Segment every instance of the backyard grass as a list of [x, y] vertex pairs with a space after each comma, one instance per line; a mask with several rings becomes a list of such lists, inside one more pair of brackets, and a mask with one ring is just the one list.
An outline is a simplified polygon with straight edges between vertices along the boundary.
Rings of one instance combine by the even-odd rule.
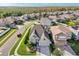
[[[26, 32], [25, 36], [19, 47], [18, 51], [16, 52], [20, 55], [24, 55], [22, 56], [26, 55], [30, 55], [28, 56], [32, 55], [36, 55], [36, 52], [33, 52], [27, 51], [26, 47], [27, 49], [29, 44], [28, 42], [29, 38], [30, 28], [28, 28]], [[25, 45], [24, 43], [25, 39], [27, 43]]]
[[12, 34], [16, 32], [16, 29], [10, 29], [10, 31], [9, 31], [2, 36], [0, 38], [0, 48], [8, 39], [9, 38], [13, 35]]
[[68, 44], [69, 44], [76, 54], [77, 55], [79, 55], [79, 41], [73, 40], [68, 40]]
[[9, 55], [14, 55], [15, 49], [16, 49], [18, 45], [25, 33], [28, 27], [31, 26], [33, 24], [28, 24], [28, 26], [26, 24], [26, 29], [25, 30], [22, 34], [21, 38], [16, 38], [18, 39], [14, 46], [13, 46], [9, 52]]

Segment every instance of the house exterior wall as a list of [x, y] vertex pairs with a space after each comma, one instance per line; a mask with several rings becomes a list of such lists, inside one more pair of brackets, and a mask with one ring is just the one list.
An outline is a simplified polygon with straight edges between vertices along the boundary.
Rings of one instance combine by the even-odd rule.
[[75, 40], [79, 40], [79, 32], [75, 35], [73, 34]]
[[64, 40], [55, 40], [54, 43], [55, 41], [55, 45], [60, 46], [66, 45], [68, 43]]
[[55, 45], [60, 46], [66, 45], [67, 44], [66, 39], [60, 40], [59, 40], [57, 35], [55, 36], [54, 34], [53, 37]]
[[79, 33], [78, 31], [77, 40], [79, 40]]
[[5, 26], [5, 21], [2, 20], [4, 19], [0, 19], [0, 27]]
[[50, 26], [51, 24], [51, 20], [47, 18], [41, 18], [40, 22], [43, 26], [44, 25]]
[[66, 35], [62, 33], [56, 35], [56, 40], [67, 40], [67, 35]]
[[71, 31], [70, 33], [67, 33], [67, 39], [71, 39], [72, 35]]
[[36, 36], [35, 31], [33, 31], [29, 38], [29, 42], [32, 43], [36, 44], [37, 40], [39, 40], [39, 36], [38, 38], [37, 35]]

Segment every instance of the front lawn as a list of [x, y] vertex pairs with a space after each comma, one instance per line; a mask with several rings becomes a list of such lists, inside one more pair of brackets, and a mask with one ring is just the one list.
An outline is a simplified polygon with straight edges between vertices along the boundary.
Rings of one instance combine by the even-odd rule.
[[10, 29], [7, 33], [0, 37], [0, 48], [12, 35], [12, 34], [16, 32], [16, 29]]
[[55, 56], [62, 56], [64, 54], [62, 52], [58, 50], [56, 46], [53, 44], [51, 44], [50, 47], [51, 54]]
[[[25, 34], [25, 36], [22, 41], [18, 49], [17, 53], [20, 55], [30, 55], [28, 56], [32, 55], [36, 55], [36, 52], [28, 51], [27, 52], [27, 47], [29, 50], [28, 46], [30, 45], [28, 41], [29, 39], [30, 28], [28, 28]], [[25, 42], [26, 40], [26, 44]]]
[[77, 55], [79, 55], [79, 41], [73, 40], [68, 40], [68, 44], [69, 44], [76, 54]]

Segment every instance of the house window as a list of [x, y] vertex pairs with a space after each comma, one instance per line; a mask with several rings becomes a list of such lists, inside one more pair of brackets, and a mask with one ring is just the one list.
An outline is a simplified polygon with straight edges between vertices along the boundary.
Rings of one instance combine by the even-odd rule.
[[59, 36], [58, 39], [63, 40], [67, 38], [64, 36]]

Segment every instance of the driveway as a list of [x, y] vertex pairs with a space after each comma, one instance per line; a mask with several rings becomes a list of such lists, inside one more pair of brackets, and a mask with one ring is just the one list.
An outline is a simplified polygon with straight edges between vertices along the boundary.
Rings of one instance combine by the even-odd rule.
[[[23, 26], [17, 30], [16, 33], [15, 33], [3, 44], [0, 48], [0, 56], [8, 56], [8, 53], [10, 49], [15, 43], [17, 40], [17, 34], [20, 33], [24, 32], [24, 31], [26, 27], [24, 26]], [[26, 24], [28, 24], [27, 22]]]
[[76, 54], [75, 53], [69, 45], [66, 45], [58, 47], [60, 51], [62, 51], [64, 56], [75, 56]]
[[77, 55], [75, 53], [69, 45], [65, 45], [67, 46], [64, 46], [64, 56], [70, 56]]
[[39, 46], [38, 52], [37, 50], [39, 56], [50, 56], [51, 54], [48, 46]]

